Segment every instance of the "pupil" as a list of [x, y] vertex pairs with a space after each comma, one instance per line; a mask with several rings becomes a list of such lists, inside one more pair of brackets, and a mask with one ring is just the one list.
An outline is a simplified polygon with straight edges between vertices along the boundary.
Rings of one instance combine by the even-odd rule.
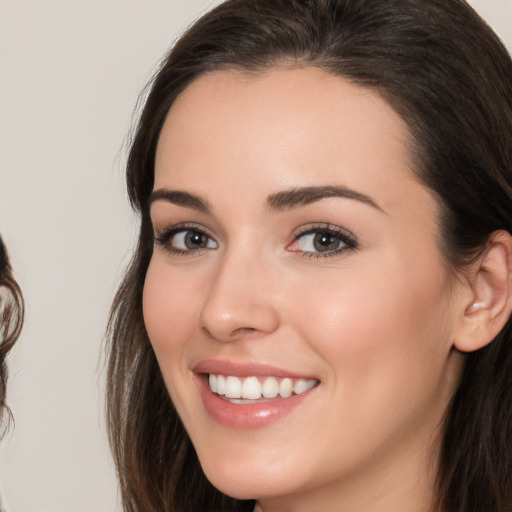
[[186, 237], [186, 246], [189, 248], [194, 248], [203, 247], [206, 245], [205, 241], [205, 237], [201, 233], [193, 232], [189, 232]]
[[314, 246], [316, 250], [320, 252], [324, 252], [330, 250], [337, 250], [339, 241], [329, 233], [317, 233], [314, 238]]

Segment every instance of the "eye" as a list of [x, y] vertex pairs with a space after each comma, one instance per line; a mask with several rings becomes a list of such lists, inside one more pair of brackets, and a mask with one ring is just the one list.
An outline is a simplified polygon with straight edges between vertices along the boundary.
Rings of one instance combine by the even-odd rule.
[[165, 247], [170, 252], [176, 254], [183, 254], [192, 253], [199, 250], [208, 249], [215, 249], [219, 246], [216, 241], [201, 229], [193, 227], [176, 226], [168, 229], [160, 235], [155, 236], [155, 242]]
[[357, 245], [353, 236], [349, 234], [340, 228], [328, 226], [329, 227], [320, 227], [310, 228], [296, 235], [294, 240], [288, 248], [288, 251], [305, 253], [311, 256], [330, 256], [338, 254], [345, 250], [354, 249]]
[[205, 248], [216, 248], [216, 243], [206, 234], [198, 231], [188, 230], [182, 230], [175, 233], [170, 241], [170, 245], [176, 249], [181, 250], [193, 250]]

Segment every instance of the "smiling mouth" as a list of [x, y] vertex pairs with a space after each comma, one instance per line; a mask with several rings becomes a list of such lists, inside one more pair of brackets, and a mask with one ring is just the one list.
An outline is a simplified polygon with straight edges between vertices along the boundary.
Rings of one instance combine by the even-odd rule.
[[244, 378], [230, 375], [214, 374], [210, 373], [208, 376], [208, 383], [211, 391], [220, 397], [234, 404], [243, 404], [262, 403], [273, 399], [288, 398], [294, 395], [299, 395], [311, 389], [317, 385], [319, 381], [315, 379], [298, 379], [274, 377], [273, 376], [263, 377], [251, 376]]

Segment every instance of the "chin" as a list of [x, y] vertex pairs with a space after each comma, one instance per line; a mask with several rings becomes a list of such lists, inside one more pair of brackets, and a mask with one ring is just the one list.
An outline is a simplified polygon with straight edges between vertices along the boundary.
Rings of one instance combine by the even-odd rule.
[[211, 475], [207, 473], [206, 476], [213, 486], [223, 493], [233, 498], [241, 500], [260, 499], [272, 497], [280, 495], [287, 494], [287, 488], [283, 486], [287, 484], [280, 479], [271, 476], [267, 477], [256, 476], [255, 474], [248, 474], [243, 477], [233, 475], [233, 474], [221, 476], [217, 475]]
[[256, 460], [250, 457], [228, 458], [221, 460], [217, 457], [206, 459], [199, 457], [204, 473], [213, 486], [225, 494], [234, 498], [242, 500], [253, 499], [260, 499], [294, 493], [305, 486], [306, 475], [296, 471], [301, 465], [296, 462], [290, 464], [281, 457], [279, 462], [264, 459], [260, 453]]

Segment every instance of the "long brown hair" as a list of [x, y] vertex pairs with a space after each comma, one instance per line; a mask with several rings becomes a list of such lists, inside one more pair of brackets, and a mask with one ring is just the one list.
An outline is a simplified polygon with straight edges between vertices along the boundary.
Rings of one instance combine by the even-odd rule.
[[[223, 496], [205, 478], [193, 448], [170, 399], [145, 330], [142, 312], [142, 294], [145, 276], [152, 253], [153, 235], [149, 217], [148, 199], [153, 187], [155, 152], [161, 127], [174, 100], [191, 82], [210, 70], [237, 69], [253, 74], [277, 65], [315, 66], [377, 92], [408, 122], [415, 173], [437, 198], [440, 208], [440, 239], [447, 262], [455, 268], [463, 267], [484, 245], [490, 234], [499, 228], [512, 232], [512, 61], [496, 35], [464, 0], [228, 0], [197, 21], [170, 51], [153, 80], [132, 143], [127, 166], [128, 195], [141, 220], [138, 246], [113, 304], [108, 333], [107, 415], [111, 445], [119, 476], [125, 512], [212, 511], [241, 510], [249, 504]], [[488, 347], [467, 355], [463, 376], [447, 413], [440, 461], [438, 490], [439, 508], [445, 512], [504, 512], [512, 509], [512, 330], [511, 321]]]
[[13, 276], [6, 248], [0, 237], [0, 437], [5, 433], [5, 426], [12, 418], [12, 414], [6, 403], [6, 388], [8, 373], [6, 359], [15, 342], [19, 336], [23, 323], [24, 303], [21, 291]]

